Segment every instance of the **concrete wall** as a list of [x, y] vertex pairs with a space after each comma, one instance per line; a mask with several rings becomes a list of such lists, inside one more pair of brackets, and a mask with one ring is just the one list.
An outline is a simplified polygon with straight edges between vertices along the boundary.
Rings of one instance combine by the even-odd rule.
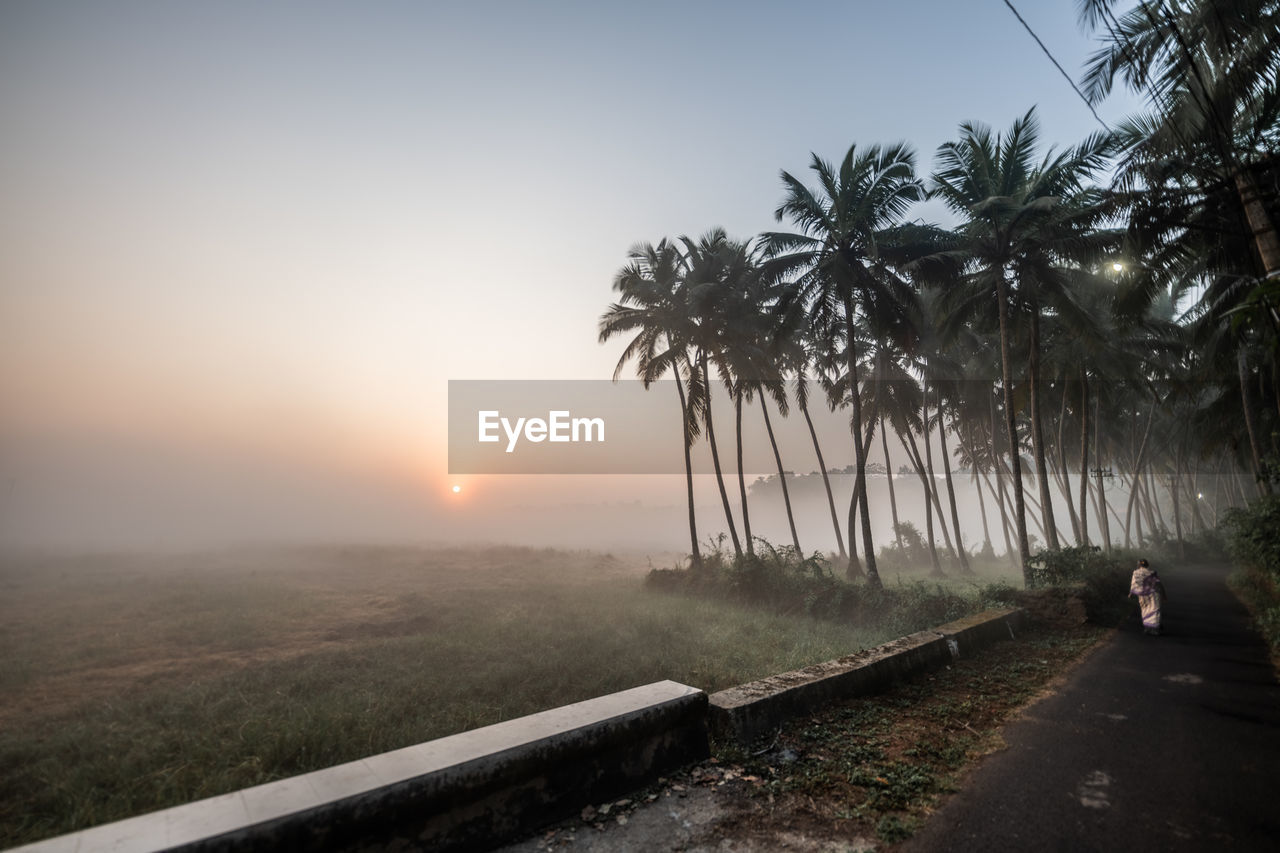
[[62, 851], [195, 851], [432, 849], [437, 850], [479, 850], [574, 813], [589, 803], [610, 799], [647, 784], [663, 774], [708, 756], [705, 692], [666, 680], [357, 761], [58, 837], [19, 849], [28, 853]]
[[1012, 638], [1022, 623], [1023, 612], [1018, 609], [990, 611], [907, 636], [871, 649], [796, 671], [773, 676], [718, 692], [711, 696], [709, 708], [711, 728], [716, 735], [746, 743], [774, 729], [787, 719], [811, 712], [834, 700], [879, 692], [896, 680], [944, 664], [961, 655], [967, 655], [995, 641]]

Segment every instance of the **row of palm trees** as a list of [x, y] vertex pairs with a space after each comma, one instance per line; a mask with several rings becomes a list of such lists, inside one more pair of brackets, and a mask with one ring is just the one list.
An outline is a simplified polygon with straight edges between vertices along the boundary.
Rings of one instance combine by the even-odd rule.
[[[1194, 494], [1201, 470], [1225, 475], [1229, 502], [1246, 500], [1268, 486], [1268, 428], [1280, 421], [1280, 365], [1274, 290], [1280, 254], [1271, 262], [1276, 175], [1276, 44], [1248, 33], [1244, 60], [1232, 65], [1227, 48], [1250, 25], [1277, 34], [1275, 3], [1145, 3], [1118, 19], [1106, 0], [1084, 0], [1081, 17], [1107, 34], [1085, 77], [1086, 91], [1101, 98], [1118, 76], [1151, 93], [1152, 112], [1065, 150], [1042, 152], [1034, 109], [1001, 134], [975, 122], [961, 125], [958, 139], [939, 147], [932, 173], [923, 179], [908, 145], [851, 147], [837, 165], [813, 156], [809, 184], [783, 171], [783, 198], [774, 215], [786, 228], [740, 242], [719, 231], [634, 247], [613, 285], [619, 296], [600, 319], [599, 339], [630, 335], [614, 377], [633, 361], [642, 382], [674, 376], [680, 404], [693, 564], [701, 564], [693, 497], [692, 447], [706, 435], [730, 540], [737, 555], [753, 555], [753, 535], [741, 462], [743, 412], [758, 402], [779, 472], [794, 549], [801, 550], [769, 406], [784, 418], [797, 408], [806, 422], [823, 477], [840, 559], [878, 585], [866, 469], [877, 432], [888, 465], [888, 434], [893, 431], [925, 486], [926, 530], [936, 573], [935, 521], [961, 572], [969, 570], [950, 469], [957, 458], [998, 505], [1006, 549], [1025, 569], [1030, 558], [1028, 517], [1051, 549], [1066, 544], [1052, 490], [1059, 487], [1074, 541], [1112, 543], [1111, 518], [1128, 540], [1167, 532], [1166, 505], [1179, 543], [1185, 525], [1206, 526]], [[828, 407], [848, 414], [854, 461], [854, 487], [843, 531], [810, 412], [814, 382]], [[723, 393], [733, 402], [739, 515], [735, 518], [722, 467], [711, 400]], [[912, 206], [926, 198], [941, 199], [960, 223], [950, 230], [908, 219]], [[1109, 507], [1101, 481], [1117, 468], [1129, 495], [1125, 508]], [[1188, 39], [1186, 30], [1212, 11], [1218, 46]], [[934, 445], [940, 450], [949, 513], [934, 476]], [[1110, 187], [1099, 183], [1113, 165], [1118, 170]]]

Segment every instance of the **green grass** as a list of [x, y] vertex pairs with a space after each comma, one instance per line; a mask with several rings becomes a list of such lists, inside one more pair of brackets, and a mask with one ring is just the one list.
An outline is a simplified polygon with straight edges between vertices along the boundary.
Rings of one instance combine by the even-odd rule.
[[645, 590], [638, 569], [627, 573], [616, 560], [589, 554], [492, 549], [488, 552], [361, 553], [351, 558], [322, 553], [227, 560], [193, 557], [178, 565], [163, 559], [52, 562], [6, 559], [0, 566], [0, 581], [12, 594], [0, 608], [7, 653], [0, 686], [0, 846], [9, 846], [311, 770], [661, 679], [672, 679], [710, 691], [839, 656], [894, 637], [892, 627], [873, 630], [800, 616], [769, 614], [730, 603]]

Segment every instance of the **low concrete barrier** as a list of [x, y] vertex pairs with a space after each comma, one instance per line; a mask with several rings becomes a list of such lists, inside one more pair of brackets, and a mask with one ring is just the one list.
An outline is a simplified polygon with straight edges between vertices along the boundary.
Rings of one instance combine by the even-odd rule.
[[787, 719], [811, 712], [834, 700], [879, 692], [893, 682], [909, 675], [945, 664], [957, 656], [969, 654], [998, 640], [1013, 638], [1025, 615], [1019, 608], [986, 612], [901, 638], [882, 645], [834, 660], [741, 685], [713, 694], [709, 701], [710, 725], [717, 735], [747, 743], [772, 730]]
[[486, 849], [503, 840], [574, 813], [586, 804], [611, 799], [651, 782], [664, 773], [707, 757], [706, 694], [690, 686], [663, 681], [329, 768], [58, 837], [18, 849], [29, 853], [63, 851], [128, 851], [365, 850], [391, 846], [406, 849], [458, 850]]

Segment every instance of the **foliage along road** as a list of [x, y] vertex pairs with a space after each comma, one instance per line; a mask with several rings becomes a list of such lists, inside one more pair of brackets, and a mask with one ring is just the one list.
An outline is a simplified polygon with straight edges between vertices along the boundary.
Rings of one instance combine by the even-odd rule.
[[1263, 642], [1249, 629], [1247, 613], [1225, 586], [1225, 568], [1204, 566], [1160, 570], [1168, 592], [1162, 636], [1145, 636], [1135, 617], [1112, 640], [1078, 668], [1056, 694], [1028, 708], [1021, 719], [1003, 731], [1008, 748], [988, 758], [910, 841], [902, 851], [1072, 850], [1274, 850], [1280, 835], [1280, 811], [1276, 807], [1280, 776], [1280, 686]]

